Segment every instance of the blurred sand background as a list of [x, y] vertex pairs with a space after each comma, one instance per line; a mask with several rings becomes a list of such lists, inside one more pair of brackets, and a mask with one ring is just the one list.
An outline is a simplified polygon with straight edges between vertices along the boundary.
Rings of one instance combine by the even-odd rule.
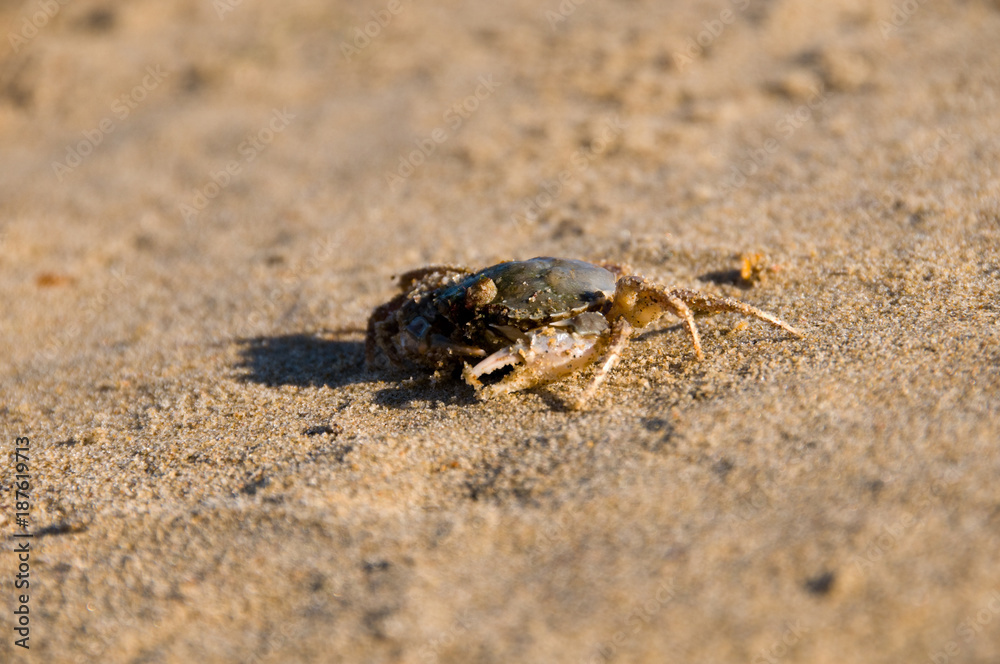
[[[474, 2], [34, 2], [0, 3], [6, 37], [0, 57], [0, 419], [2, 423], [0, 660], [4, 662], [1000, 662], [1000, 404], [1000, 4], [994, 1], [743, 0]], [[636, 340], [589, 413], [564, 411], [581, 379], [487, 404], [477, 403], [465, 385], [364, 368], [362, 328], [371, 309], [393, 295], [392, 275], [429, 263], [486, 264], [538, 254], [624, 262], [658, 282], [734, 295], [805, 329], [805, 341], [724, 314], [701, 322], [706, 359], [695, 363], [683, 328], [665, 320]], [[30, 652], [14, 647], [12, 450], [18, 435], [31, 437], [34, 490]], [[742, 255], [760, 250], [773, 268], [749, 288], [735, 277]]]

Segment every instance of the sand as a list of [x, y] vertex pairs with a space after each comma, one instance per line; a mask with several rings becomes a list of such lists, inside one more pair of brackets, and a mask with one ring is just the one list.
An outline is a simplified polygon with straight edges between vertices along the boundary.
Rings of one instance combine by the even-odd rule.
[[[1000, 660], [1000, 403], [1000, 3], [739, 0], [603, 3], [240, 2], [6, 3], [0, 10], [8, 39], [0, 59], [0, 418], [2, 424], [0, 658], [3, 662], [994, 662]], [[697, 363], [683, 328], [669, 319], [644, 330], [587, 413], [564, 409], [587, 376], [483, 404], [460, 382], [364, 367], [363, 328], [372, 309], [395, 294], [392, 275], [435, 262], [476, 266], [541, 255], [617, 261], [660, 283], [738, 297], [804, 329], [802, 341], [727, 313], [700, 321], [706, 358]], [[16, 436], [30, 437], [30, 651], [16, 646], [14, 448]], [[761, 280], [738, 279], [744, 255], [765, 254]]]

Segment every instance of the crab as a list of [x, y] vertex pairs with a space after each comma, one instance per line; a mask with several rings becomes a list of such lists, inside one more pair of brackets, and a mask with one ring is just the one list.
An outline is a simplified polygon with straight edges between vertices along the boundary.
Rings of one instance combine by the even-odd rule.
[[762, 320], [798, 338], [801, 332], [773, 315], [732, 298], [683, 289], [660, 287], [618, 265], [539, 256], [530, 260], [503, 262], [478, 271], [450, 265], [429, 266], [404, 273], [398, 279], [400, 294], [374, 310], [367, 324], [366, 361], [375, 367], [381, 355], [397, 366], [415, 365], [438, 373], [461, 367], [464, 380], [484, 399], [554, 382], [596, 363], [597, 371], [569, 407], [583, 410], [621, 358], [621, 353], [634, 333], [669, 312], [685, 324], [698, 360], [704, 357], [694, 315], [732, 312]]

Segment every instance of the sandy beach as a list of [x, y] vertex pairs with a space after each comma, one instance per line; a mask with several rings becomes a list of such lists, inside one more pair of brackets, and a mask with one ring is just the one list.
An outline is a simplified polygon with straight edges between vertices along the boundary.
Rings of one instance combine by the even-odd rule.
[[[270, 6], [234, 0], [112, 3], [35, 0], [0, 4], [0, 221], [0, 662], [705, 663], [983, 663], [1000, 661], [1000, 8], [997, 1], [750, 0], [500, 3], [293, 0]], [[393, 276], [432, 263], [483, 267], [538, 255], [623, 263], [656, 283], [738, 298], [805, 331], [802, 340], [730, 313], [698, 319], [706, 358], [697, 362], [684, 326], [669, 316], [637, 335], [588, 411], [566, 409], [591, 374], [482, 403], [462, 381], [365, 366], [364, 329], [371, 310], [395, 296]], [[745, 281], [739, 271], [757, 253], [761, 271]]]

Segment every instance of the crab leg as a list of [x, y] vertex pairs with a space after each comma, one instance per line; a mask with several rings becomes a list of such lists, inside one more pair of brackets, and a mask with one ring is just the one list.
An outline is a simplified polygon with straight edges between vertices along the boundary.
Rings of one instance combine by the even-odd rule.
[[607, 317], [612, 321], [625, 319], [634, 327], [641, 328], [655, 320], [664, 313], [669, 312], [681, 318], [689, 331], [696, 356], [699, 360], [704, 358], [694, 318], [694, 314], [708, 314], [722, 312], [734, 312], [765, 321], [796, 336], [803, 336], [800, 331], [770, 314], [732, 298], [708, 295], [684, 289], [669, 290], [650, 284], [640, 277], [629, 276], [618, 280], [613, 306]]
[[635, 330], [625, 319], [619, 319], [612, 327], [611, 337], [601, 365], [587, 386], [580, 394], [570, 407], [574, 410], [582, 410], [606, 379], [611, 370], [616, 366], [620, 359], [621, 353]]
[[668, 312], [673, 314], [682, 320], [688, 329], [697, 358], [703, 359], [699, 335], [692, 310], [679, 291], [668, 291], [662, 288], [648, 283], [645, 279], [635, 276], [621, 278], [617, 283], [613, 306], [607, 317], [611, 321], [625, 320], [635, 328], [642, 328]]
[[729, 297], [709, 295], [688, 290], [678, 289], [671, 291], [671, 295], [682, 301], [695, 313], [709, 314], [723, 312], [732, 312], [759, 319], [769, 323], [797, 337], [803, 337], [802, 332], [774, 316], [740, 301]]
[[393, 365], [402, 366], [404, 361], [392, 339], [399, 332], [399, 322], [395, 319], [400, 308], [413, 297], [415, 293], [426, 293], [450, 284], [459, 277], [474, 272], [466, 267], [447, 265], [435, 265], [408, 271], [397, 277], [397, 282], [400, 292], [391, 300], [375, 309], [368, 320], [365, 345], [365, 364], [372, 369], [375, 365], [380, 349]]
[[666, 305], [670, 312], [683, 320], [689, 332], [697, 359], [701, 361], [704, 357], [700, 342], [700, 338], [691, 308], [684, 301], [672, 293], [667, 295], [666, 301]]

